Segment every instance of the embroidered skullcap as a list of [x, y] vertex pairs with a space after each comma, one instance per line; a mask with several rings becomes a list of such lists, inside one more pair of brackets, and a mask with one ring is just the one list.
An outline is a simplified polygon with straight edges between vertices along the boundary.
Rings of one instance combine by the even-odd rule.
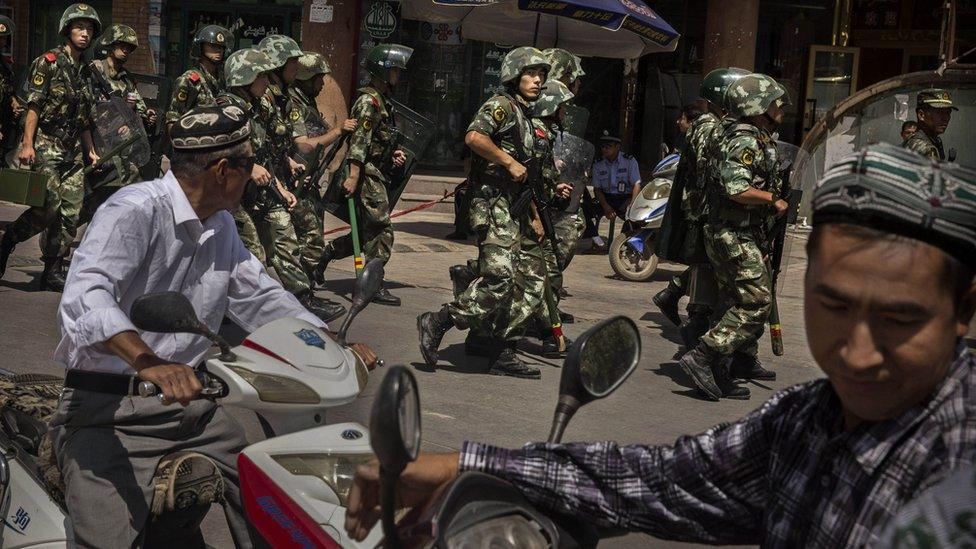
[[173, 148], [177, 150], [198, 151], [226, 148], [239, 143], [250, 137], [250, 126], [247, 114], [239, 107], [231, 105], [224, 106], [203, 106], [192, 109], [182, 116], [174, 125], [171, 131], [171, 137]]

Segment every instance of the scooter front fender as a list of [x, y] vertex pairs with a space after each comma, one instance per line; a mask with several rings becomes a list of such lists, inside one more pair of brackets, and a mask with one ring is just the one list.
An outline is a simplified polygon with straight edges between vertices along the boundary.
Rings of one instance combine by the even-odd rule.
[[651, 228], [644, 228], [628, 239], [625, 244], [630, 247], [639, 254], [643, 256], [647, 247], [647, 243], [651, 237], [655, 229]]

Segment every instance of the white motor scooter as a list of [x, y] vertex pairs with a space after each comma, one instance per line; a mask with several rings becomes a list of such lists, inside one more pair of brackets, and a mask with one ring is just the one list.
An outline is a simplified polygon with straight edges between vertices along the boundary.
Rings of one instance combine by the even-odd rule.
[[626, 280], [635, 281], [646, 281], [652, 276], [658, 264], [658, 259], [654, 247], [654, 241], [664, 217], [673, 180], [680, 157], [679, 153], [672, 153], [664, 158], [656, 165], [652, 174], [652, 180], [646, 184], [628, 208], [621, 232], [612, 241], [609, 251], [610, 264], [615, 273]]
[[[249, 519], [272, 546], [279, 547], [287, 539], [291, 544], [303, 538], [301, 527], [311, 527], [314, 546], [359, 546], [347, 538], [342, 527], [346, 501], [356, 466], [373, 457], [367, 429], [356, 422], [324, 426], [327, 409], [353, 401], [366, 386], [369, 373], [366, 363], [345, 343], [345, 335], [354, 317], [368, 304], [383, 277], [382, 262], [370, 262], [357, 282], [354, 300], [339, 332], [338, 343], [320, 329], [300, 319], [284, 318], [268, 323], [247, 336], [241, 344], [232, 348], [198, 320], [189, 301], [182, 294], [171, 292], [144, 295], [134, 303], [129, 317], [140, 330], [171, 333], [190, 332], [210, 338], [218, 348], [208, 353], [198, 369], [205, 387], [201, 397], [216, 399], [221, 403], [255, 411], [268, 438], [247, 448], [239, 458], [241, 489]], [[70, 545], [73, 538], [70, 522], [57, 494], [49, 491], [37, 453], [47, 426], [25, 413], [6, 407], [7, 418], [0, 433], [0, 510], [4, 518], [0, 548], [58, 548]], [[152, 383], [142, 382], [138, 392], [145, 397], [160, 396]], [[208, 508], [202, 507], [195, 517], [179, 519], [197, 529]], [[380, 538], [378, 531], [361, 545], [373, 547]]]

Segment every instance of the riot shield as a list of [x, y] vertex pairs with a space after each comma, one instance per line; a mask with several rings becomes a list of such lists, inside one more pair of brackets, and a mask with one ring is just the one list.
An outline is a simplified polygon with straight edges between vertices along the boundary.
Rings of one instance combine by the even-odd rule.
[[148, 180], [157, 178], [160, 174], [160, 168], [163, 155], [167, 154], [168, 142], [163, 131], [165, 114], [170, 96], [171, 80], [166, 77], [144, 74], [130, 73], [141, 96], [149, 109], [154, 109], [157, 114], [157, 121], [154, 127], [147, 132], [151, 151], [151, 159], [141, 167], [140, 171], [143, 179]]
[[111, 163], [113, 167], [93, 174], [89, 183], [94, 188], [109, 184], [118, 177], [119, 167], [131, 163], [138, 167], [148, 162], [152, 152], [149, 147], [149, 139], [146, 135], [146, 131], [138, 114], [120, 97], [113, 97], [108, 101], [103, 101], [95, 105], [92, 114], [92, 142], [98, 155], [102, 155], [122, 144], [135, 134], [140, 138], [133, 144], [115, 161]]
[[403, 149], [407, 156], [405, 164], [401, 168], [394, 167], [390, 177], [388, 192], [391, 210], [395, 207], [416, 165], [423, 155], [434, 132], [435, 126], [433, 121], [391, 98], [396, 115], [396, 134], [395, 141], [397, 148]]
[[564, 131], [576, 136], [583, 138], [587, 127], [590, 114], [586, 108], [573, 104], [564, 106], [564, 118], [562, 124]]

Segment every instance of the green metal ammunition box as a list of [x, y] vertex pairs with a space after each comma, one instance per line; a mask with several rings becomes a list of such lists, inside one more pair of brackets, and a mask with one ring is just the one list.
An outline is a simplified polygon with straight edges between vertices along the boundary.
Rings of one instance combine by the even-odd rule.
[[0, 170], [0, 200], [31, 206], [42, 206], [44, 203], [48, 178], [48, 174], [27, 170], [10, 168]]

